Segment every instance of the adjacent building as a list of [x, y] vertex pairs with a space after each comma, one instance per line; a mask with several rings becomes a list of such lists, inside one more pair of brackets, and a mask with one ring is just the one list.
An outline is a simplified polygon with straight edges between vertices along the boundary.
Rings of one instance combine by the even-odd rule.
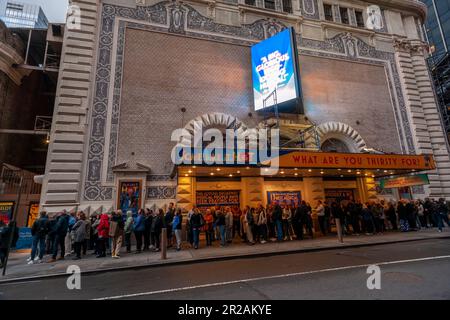
[[4, 0], [0, 0], [0, 19], [5, 23], [8, 28], [24, 28], [47, 29], [48, 25], [48, 21], [46, 16], [44, 12], [40, 6], [32, 4], [24, 3], [18, 1]]
[[[450, 161], [449, 150], [427, 66], [428, 46], [421, 30], [426, 18], [427, 5], [415, 0], [380, 0], [366, 1], [324, 0], [226, 1], [212, 0], [170, 1], [148, 0], [73, 0], [72, 5], [81, 8], [81, 28], [66, 29], [49, 149], [40, 206], [50, 212], [82, 209], [89, 213], [118, 208], [162, 207], [173, 201], [186, 210], [195, 205], [206, 206], [217, 204], [235, 206], [266, 204], [275, 199], [292, 202], [303, 199], [315, 206], [318, 200], [334, 201], [440, 197], [450, 200]], [[244, 151], [244, 164], [238, 162], [208, 165], [207, 161], [174, 163], [171, 156], [177, 145], [188, 148], [195, 144], [194, 129], [214, 129], [218, 132], [249, 132], [252, 128], [280, 128], [280, 169], [274, 174], [265, 174], [264, 163], [248, 161], [255, 156]], [[298, 81], [291, 107], [278, 108], [278, 102], [287, 98], [269, 84], [255, 86], [256, 72], [267, 69], [291, 60]], [[250, 48], [282, 33], [291, 29], [290, 56], [280, 47], [257, 59], [255, 71], [252, 65], [256, 55]], [[183, 139], [171, 139], [176, 129], [183, 129]], [[255, 97], [261, 97], [262, 103], [256, 106]]]
[[423, 2], [428, 6], [428, 16], [425, 25], [425, 33], [430, 46], [430, 55], [428, 60], [435, 87], [447, 136], [450, 142], [450, 65], [450, 57], [448, 47], [450, 43], [450, 0], [424, 0]]

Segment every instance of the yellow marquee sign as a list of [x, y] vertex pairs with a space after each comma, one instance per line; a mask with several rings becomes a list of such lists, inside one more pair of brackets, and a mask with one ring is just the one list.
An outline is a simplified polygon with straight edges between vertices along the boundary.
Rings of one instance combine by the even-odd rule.
[[321, 168], [325, 169], [332, 168], [365, 169], [410, 170], [430, 170], [435, 169], [435, 164], [432, 156], [428, 155], [387, 155], [365, 154], [326, 153], [318, 152], [293, 152], [279, 157], [279, 167], [284, 168]]

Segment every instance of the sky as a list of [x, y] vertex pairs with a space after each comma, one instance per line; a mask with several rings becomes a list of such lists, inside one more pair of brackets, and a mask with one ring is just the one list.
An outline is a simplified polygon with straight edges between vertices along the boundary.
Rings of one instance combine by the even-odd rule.
[[18, 0], [17, 2], [36, 4], [41, 6], [50, 23], [53, 22], [60, 23], [65, 22], [65, 17], [68, 5], [68, 0]]

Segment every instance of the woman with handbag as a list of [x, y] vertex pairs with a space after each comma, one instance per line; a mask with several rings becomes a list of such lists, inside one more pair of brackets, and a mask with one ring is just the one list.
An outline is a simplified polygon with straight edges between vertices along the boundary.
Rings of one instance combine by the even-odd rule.
[[116, 258], [114, 259], [120, 258], [120, 252], [122, 244], [123, 232], [124, 228], [124, 224], [122, 216], [122, 212], [123, 211], [119, 210], [117, 212], [113, 212], [112, 215], [110, 225], [110, 231], [109, 235], [112, 239], [112, 245], [111, 252], [112, 258]]

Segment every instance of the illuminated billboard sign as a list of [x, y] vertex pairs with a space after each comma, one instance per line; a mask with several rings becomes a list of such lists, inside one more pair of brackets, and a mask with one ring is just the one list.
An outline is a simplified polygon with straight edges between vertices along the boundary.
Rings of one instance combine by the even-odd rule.
[[296, 105], [300, 96], [298, 69], [297, 53], [295, 41], [295, 36], [293, 28], [289, 28], [280, 32], [274, 36], [251, 47], [253, 87], [254, 95], [254, 103], [256, 111], [276, 106]]

